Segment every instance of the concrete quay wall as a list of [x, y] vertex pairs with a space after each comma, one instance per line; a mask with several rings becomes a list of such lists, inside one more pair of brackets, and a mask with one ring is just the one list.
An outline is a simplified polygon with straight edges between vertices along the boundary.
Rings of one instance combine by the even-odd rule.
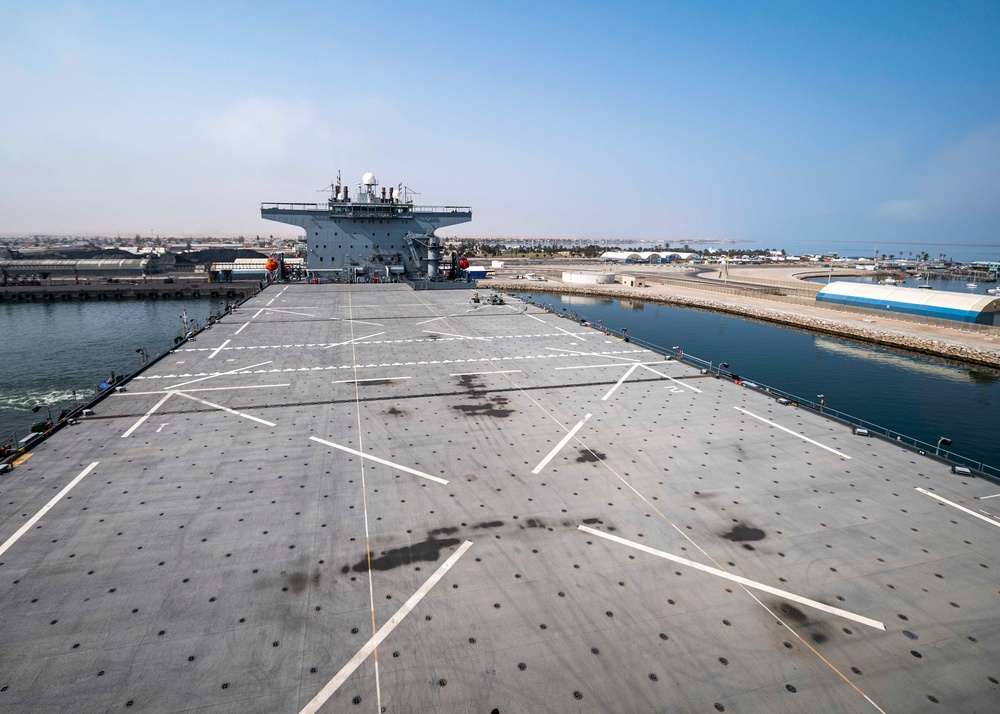
[[[479, 288], [519, 292], [557, 293], [635, 300], [716, 311], [829, 334], [848, 337], [881, 345], [905, 349], [924, 354], [1000, 369], [1000, 351], [980, 348], [935, 337], [906, 334], [878, 327], [860, 326], [830, 318], [793, 314], [736, 302], [698, 298], [661, 292], [598, 286], [568, 285], [549, 282], [541, 285], [528, 283], [490, 280], [479, 283]], [[914, 323], [913, 328], [920, 328], [919, 323]]]
[[87, 283], [68, 285], [10, 285], [0, 287], [0, 302], [55, 302], [116, 300], [127, 299], [150, 300], [179, 299], [209, 297], [221, 297], [243, 300], [258, 292], [260, 288], [258, 282], [224, 283], [174, 283], [151, 282], [147, 283]]

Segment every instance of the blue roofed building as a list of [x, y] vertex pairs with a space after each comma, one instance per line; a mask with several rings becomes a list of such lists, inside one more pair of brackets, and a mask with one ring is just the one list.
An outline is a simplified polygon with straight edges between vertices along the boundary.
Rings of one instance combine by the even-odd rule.
[[846, 282], [833, 282], [823, 287], [816, 297], [817, 302], [829, 303], [890, 312], [985, 325], [1000, 325], [1000, 296], [968, 294]]

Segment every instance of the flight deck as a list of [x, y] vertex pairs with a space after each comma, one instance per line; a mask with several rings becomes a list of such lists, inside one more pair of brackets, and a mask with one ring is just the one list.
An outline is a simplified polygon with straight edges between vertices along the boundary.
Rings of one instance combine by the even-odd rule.
[[1000, 484], [951, 473], [947, 464], [893, 443], [856, 434], [838, 422], [512, 298], [499, 305], [470, 302], [471, 290], [411, 290], [407, 285], [273, 285], [145, 370], [94, 408], [95, 413], [37, 446], [0, 482], [0, 711], [296, 712], [987, 712], [1000, 702]]

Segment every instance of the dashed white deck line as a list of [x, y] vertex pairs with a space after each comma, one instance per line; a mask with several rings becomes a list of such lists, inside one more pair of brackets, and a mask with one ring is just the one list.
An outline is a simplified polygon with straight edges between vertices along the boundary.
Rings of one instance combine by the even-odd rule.
[[824, 449], [844, 459], [850, 459], [853, 458], [839, 451], [814, 440], [765, 418], [748, 411], [738, 406], [734, 406], [733, 408], [749, 416], [768, 424], [773, 427], [786, 432], [802, 440]]
[[631, 541], [580, 524], [577, 529], [595, 536], [633, 548], [678, 564], [687, 566], [709, 574], [807, 606], [840, 617], [881, 630], [885, 630], [885, 626], [882, 622], [848, 611], [837, 608], [734, 574]]
[[208, 356], [208, 359], [212, 359], [222, 350], [228, 345], [231, 340], [227, 339], [217, 348]]
[[457, 376], [475, 376], [479, 375], [502, 374], [521, 373], [523, 370], [499, 370], [495, 371], [473, 372], [457, 373], [453, 373], [448, 376]]
[[239, 329], [235, 331], [234, 335], [238, 335], [250, 324], [249, 320], [248, 322], [244, 323]]
[[342, 321], [346, 322], [350, 322], [369, 325], [382, 327], [385, 324], [373, 322], [355, 319], [343, 319]]
[[73, 488], [97, 466], [100, 462], [96, 461], [90, 464], [34, 515], [27, 521], [9, 538], [0, 547], [0, 556], [2, 556], [11, 546], [15, 544], [20, 537], [29, 530], [54, 506]]
[[566, 435], [533, 470], [532, 473], [537, 475], [549, 462], [576, 434], [586, 423], [591, 418], [592, 414], [588, 413], [585, 417], [572, 428]]
[[602, 401], [606, 401], [627, 379], [640, 365], [638, 364], [633, 364], [618, 381], [615, 385], [612, 386], [606, 394], [602, 397]]
[[274, 427], [276, 424], [254, 416], [217, 404], [208, 401], [184, 392], [176, 391], [171, 393], [214, 408], [267, 426]]
[[[179, 387], [213, 378], [220, 376], [233, 375], [268, 364], [272, 364], [273, 360], [269, 360], [264, 362], [223, 372], [215, 373], [199, 377], [191, 380], [166, 387], [167, 390], [173, 390]], [[170, 378], [174, 378], [176, 375], [169, 375]]]
[[[471, 336], [452, 333], [425, 331], [439, 337], [394, 339], [386, 340], [373, 340], [370, 344], [377, 345], [408, 344], [416, 343], [466, 340], [489, 341], [534, 339], [554, 337], [560, 337], [561, 333], [544, 333], [497, 335]], [[332, 346], [338, 346], [346, 343], [300, 343], [298, 344], [264, 344], [227, 347], [227, 350], [236, 351], [242, 350], [255, 351], [269, 349], [314, 348], [328, 348]], [[583, 352], [571, 350], [562, 351], [576, 355], [590, 355], [639, 354], [645, 351], [640, 349], [598, 352]], [[214, 348], [208, 347], [185, 347], [176, 351], [180, 353], [197, 352], [211, 352]], [[639, 359], [619, 358], [612, 359], [624, 359], [628, 362], [639, 362]], [[379, 323], [363, 323], [378, 326], [383, 326]], [[384, 330], [376, 335], [385, 334]], [[557, 348], [545, 348], [555, 351]], [[355, 320], [350, 322], [363, 322]]]
[[472, 541], [465, 541], [396, 612], [315, 696], [300, 712], [300, 714], [315, 714], [356, 670], [378, 647], [441, 579], [472, 545]]
[[[237, 386], [232, 386], [208, 388], [202, 388], [184, 389], [185, 392], [227, 391], [231, 390], [258, 389], [276, 387], [288, 387], [292, 383], [276, 383], [272, 384], [261, 384]], [[115, 393], [113, 397], [118, 398], [169, 393], [167, 390], [156, 390], [154, 391], [132, 392]]]
[[349, 383], [354, 384], [368, 382], [398, 381], [411, 379], [411, 376], [403, 376], [401, 377], [390, 377], [368, 378], [341, 380], [337, 380], [330, 382], [333, 384]]
[[583, 337], [578, 334], [576, 334], [557, 326], [553, 326], [558, 330], [574, 338], [584, 342], [587, 340]]
[[148, 411], [142, 416], [127, 430], [121, 435], [121, 438], [127, 438], [147, 420], [169, 399], [173, 392], [167, 392], [165, 396], [160, 400]]
[[356, 338], [342, 342], [329, 344], [324, 346], [324, 349], [328, 349], [332, 347], [342, 346], [368, 339], [384, 334], [385, 334], [384, 330], [383, 332], [375, 333], [371, 335]]
[[1000, 522], [994, 518], [983, 515], [954, 502], [937, 495], [917, 486], [915, 490], [939, 501], [971, 515], [995, 526], [1000, 527]]
[[1000, 497], [1000, 494], [996, 494], [988, 496], [980, 497], [979, 498], [978, 500], [984, 500], [993, 498]]
[[361, 457], [390, 467], [399, 470], [446, 485], [449, 481], [381, 458], [368, 453], [364, 453], [355, 449], [316, 437], [309, 437], [309, 439], [317, 442]]
[[524, 314], [527, 316], [544, 324], [548, 324], [542, 319], [536, 316], [526, 312], [522, 314]]
[[260, 308], [250, 319], [252, 320], [260, 316], [265, 310], [265, 308]]
[[[687, 388], [697, 393], [701, 393], [703, 391], [678, 380], [671, 376], [651, 368], [648, 363], [643, 363], [641, 366], [652, 372], [673, 382], [678, 385]], [[658, 364], [657, 362], [652, 364]]]
[[[527, 359], [562, 359], [581, 356], [575, 353], [571, 354], [564, 354], [560, 353], [523, 356], [495, 356], [448, 360], [426, 360], [388, 363], [351, 365], [353, 364], [317, 366], [310, 368], [293, 368], [262, 370], [258, 369], [251, 372], [252, 367], [239, 368], [230, 372], [197, 373], [158, 375], [139, 375], [133, 380], [150, 380], [195, 377], [200, 378], [175, 386], [180, 386], [204, 379], [212, 378], [229, 374], [255, 374], [288, 372], [371, 368], [385, 366], [433, 365], [447, 363], [471, 363], [494, 362]], [[611, 356], [611, 353], [593, 353], [599, 356]], [[637, 353], [643, 350], [629, 350], [622, 353]], [[378, 344], [378, 342], [371, 342], [367, 344]], [[268, 364], [273, 361], [269, 361], [261, 364]], [[629, 364], [635, 360], [628, 360]]]

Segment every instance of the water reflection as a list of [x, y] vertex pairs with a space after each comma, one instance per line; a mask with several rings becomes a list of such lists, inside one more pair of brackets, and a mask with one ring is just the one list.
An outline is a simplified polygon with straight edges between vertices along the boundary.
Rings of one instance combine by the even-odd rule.
[[815, 340], [816, 349], [827, 351], [874, 363], [883, 364], [918, 374], [959, 382], [978, 382], [986, 384], [996, 383], [1000, 379], [1000, 371], [988, 370], [988, 368], [972, 368], [953, 363], [938, 362], [928, 358], [916, 358], [872, 348], [843, 342], [819, 336]]

